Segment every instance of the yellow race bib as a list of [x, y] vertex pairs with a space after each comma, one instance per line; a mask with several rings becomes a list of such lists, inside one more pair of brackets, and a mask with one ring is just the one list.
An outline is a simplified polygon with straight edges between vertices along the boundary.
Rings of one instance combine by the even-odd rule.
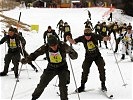
[[10, 45], [9, 43], [10, 48], [17, 48], [15, 39], [10, 39]]
[[49, 52], [49, 56], [51, 64], [52, 63], [58, 63], [62, 62], [62, 57], [60, 53], [61, 52], [52, 53], [54, 52]]
[[92, 41], [88, 41], [90, 42], [87, 42], [87, 46], [89, 51], [93, 51], [96, 47]]

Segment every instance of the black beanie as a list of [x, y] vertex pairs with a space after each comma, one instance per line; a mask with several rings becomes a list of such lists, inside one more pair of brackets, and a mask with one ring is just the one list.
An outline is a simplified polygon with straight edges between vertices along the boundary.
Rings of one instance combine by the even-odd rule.
[[14, 32], [14, 28], [12, 27], [10, 27], [9, 30], [10, 31]]
[[54, 35], [50, 35], [47, 40], [49, 46], [53, 46], [57, 44], [58, 44], [58, 40], [57, 39]]

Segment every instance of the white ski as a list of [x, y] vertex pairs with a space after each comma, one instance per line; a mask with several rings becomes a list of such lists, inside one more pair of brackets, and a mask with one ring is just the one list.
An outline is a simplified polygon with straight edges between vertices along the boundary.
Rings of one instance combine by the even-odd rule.
[[[79, 92], [81, 93], [85, 92], [94, 91], [96, 89], [90, 89], [86, 90], [82, 91], [84, 92]], [[68, 95], [75, 94], [77, 94], [77, 92], [73, 91], [75, 92], [68, 93]]]
[[101, 90], [101, 91], [107, 98], [112, 99], [113, 97], [114, 96], [107, 91], [105, 91]]

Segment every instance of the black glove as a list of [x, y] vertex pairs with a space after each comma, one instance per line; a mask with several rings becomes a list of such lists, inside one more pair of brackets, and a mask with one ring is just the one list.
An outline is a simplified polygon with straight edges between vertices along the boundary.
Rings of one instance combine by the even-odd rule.
[[22, 65], [23, 64], [24, 64], [28, 63], [27, 59], [23, 58], [21, 60]]

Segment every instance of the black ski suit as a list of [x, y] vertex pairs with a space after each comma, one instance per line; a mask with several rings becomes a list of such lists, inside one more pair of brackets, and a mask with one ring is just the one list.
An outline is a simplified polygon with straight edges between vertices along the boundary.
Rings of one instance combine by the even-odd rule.
[[61, 100], [68, 100], [67, 95], [67, 86], [65, 86], [69, 83], [70, 79], [69, 79], [70, 77], [68, 67], [66, 60], [66, 54], [68, 53], [71, 59], [77, 59], [78, 54], [76, 54], [78, 53], [69, 46], [65, 43], [64, 42], [60, 42], [59, 44], [58, 42], [58, 47], [57, 51], [53, 51], [49, 46], [48, 44], [42, 46], [33, 53], [32, 53], [27, 57], [28, 58], [24, 60], [24, 62], [28, 62], [27, 63], [36, 59], [37, 57], [41, 55], [46, 54], [46, 55], [48, 62], [47, 68], [45, 69], [44, 70], [43, 75], [42, 73], [41, 78], [39, 84], [38, 83], [37, 87], [32, 95], [33, 99], [32, 97], [33, 100], [38, 99], [44, 90], [47, 86], [50, 81], [57, 75], [58, 75], [59, 79], [59, 84], [60, 96]]
[[101, 57], [101, 53], [100, 53], [97, 45], [97, 43], [98, 45], [97, 40], [102, 40], [103, 37], [100, 35], [95, 34], [93, 33], [89, 33], [91, 34], [91, 38], [88, 42], [85, 38], [84, 35], [79, 37], [75, 39], [74, 39], [76, 43], [81, 42], [82, 42], [86, 51], [85, 56], [85, 58], [83, 62], [82, 67], [83, 70], [81, 80], [81, 84], [85, 84], [87, 82], [89, 71], [90, 73], [90, 68], [93, 62], [93, 60], [96, 64], [98, 68], [100, 76], [100, 80], [101, 82], [105, 82], [105, 67], [104, 69], [105, 63], [102, 56]]
[[45, 44], [46, 42], [46, 36], [47, 38], [51, 35], [52, 35], [56, 36], [58, 40], [60, 40], [58, 36], [55, 31], [56, 30], [51, 29], [51, 31], [48, 31], [48, 30], [44, 32], [43, 36], [44, 42]]
[[[19, 63], [21, 56], [20, 57], [21, 48], [22, 48], [25, 46], [26, 42], [24, 38], [16, 34], [15, 33], [12, 37], [8, 35], [6, 35], [1, 39], [0, 44], [4, 44], [2, 43], [7, 42], [8, 48], [8, 52], [5, 56], [4, 61], [5, 61], [4, 70], [3, 72], [6, 74], [8, 73], [9, 63], [10, 65], [11, 59], [14, 66], [14, 71], [16, 78], [18, 74], [18, 69]], [[22, 47], [21, 46], [22, 43]]]

